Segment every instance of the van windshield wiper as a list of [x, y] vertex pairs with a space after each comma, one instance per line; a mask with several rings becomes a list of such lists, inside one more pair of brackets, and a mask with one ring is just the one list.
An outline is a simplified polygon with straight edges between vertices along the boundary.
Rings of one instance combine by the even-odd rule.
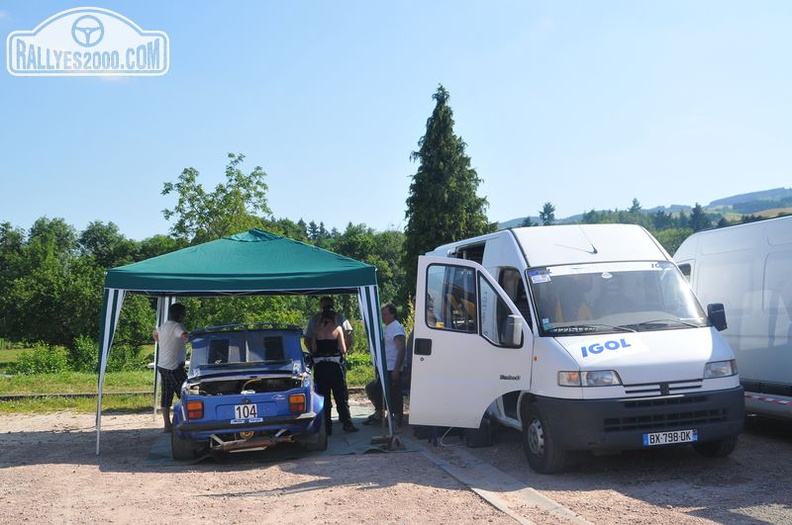
[[600, 332], [616, 331], [627, 332], [635, 332], [638, 330], [625, 326], [617, 326], [606, 324], [597, 323], [595, 324], [585, 324], [561, 326], [548, 328], [544, 331], [549, 334], [574, 334]]
[[682, 326], [694, 328], [699, 328], [703, 326], [702, 324], [678, 318], [661, 318], [628, 325], [627, 326], [636, 328], [632, 331], [643, 331], [663, 329], [673, 326]]

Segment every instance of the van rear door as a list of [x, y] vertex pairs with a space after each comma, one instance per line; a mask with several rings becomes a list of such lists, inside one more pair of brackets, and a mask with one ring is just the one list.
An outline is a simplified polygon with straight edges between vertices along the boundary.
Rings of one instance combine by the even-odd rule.
[[410, 424], [477, 428], [489, 405], [507, 392], [528, 390], [530, 386], [533, 339], [530, 330], [514, 304], [485, 269], [471, 260], [419, 256], [410, 401]]

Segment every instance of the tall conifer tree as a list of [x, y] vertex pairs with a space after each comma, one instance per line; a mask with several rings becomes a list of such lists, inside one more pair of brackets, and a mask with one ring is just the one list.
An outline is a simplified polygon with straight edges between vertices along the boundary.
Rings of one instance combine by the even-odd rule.
[[448, 92], [441, 84], [433, 96], [436, 103], [432, 116], [427, 120], [426, 133], [419, 141], [419, 151], [411, 153], [411, 159], [420, 161], [417, 173], [413, 176], [407, 201], [404, 262], [407, 276], [408, 293], [413, 293], [416, 281], [416, 265], [418, 256], [442, 244], [494, 231], [496, 224], [489, 223], [485, 211], [488, 205], [487, 199], [478, 197], [476, 192], [481, 181], [475, 169], [470, 167], [470, 159], [465, 153], [465, 142], [454, 134], [453, 127], [454, 123], [452, 110], [448, 104], [449, 96]]

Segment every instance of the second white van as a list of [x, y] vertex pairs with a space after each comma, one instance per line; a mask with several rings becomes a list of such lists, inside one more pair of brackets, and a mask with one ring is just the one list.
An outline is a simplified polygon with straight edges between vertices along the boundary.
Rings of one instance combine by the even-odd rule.
[[673, 256], [680, 268], [689, 278], [694, 291], [701, 300], [724, 303], [727, 312], [728, 328], [722, 332], [735, 353], [742, 383], [745, 389], [747, 412], [776, 417], [792, 418], [792, 216], [698, 232], [686, 239]]

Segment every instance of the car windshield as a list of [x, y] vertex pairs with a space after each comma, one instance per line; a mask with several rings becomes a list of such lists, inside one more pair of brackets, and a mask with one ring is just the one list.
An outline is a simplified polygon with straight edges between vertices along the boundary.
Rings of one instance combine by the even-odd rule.
[[296, 331], [280, 330], [200, 330], [191, 336], [192, 348], [190, 363], [191, 374], [200, 369], [206, 371], [210, 369], [234, 369], [281, 365], [301, 359], [300, 333]]
[[541, 329], [544, 335], [563, 336], [597, 333], [629, 332], [679, 329], [707, 326], [708, 320], [685, 279], [674, 264], [666, 261], [651, 262], [633, 262], [581, 265], [550, 266], [530, 269], [528, 275], [531, 291], [535, 299]]

